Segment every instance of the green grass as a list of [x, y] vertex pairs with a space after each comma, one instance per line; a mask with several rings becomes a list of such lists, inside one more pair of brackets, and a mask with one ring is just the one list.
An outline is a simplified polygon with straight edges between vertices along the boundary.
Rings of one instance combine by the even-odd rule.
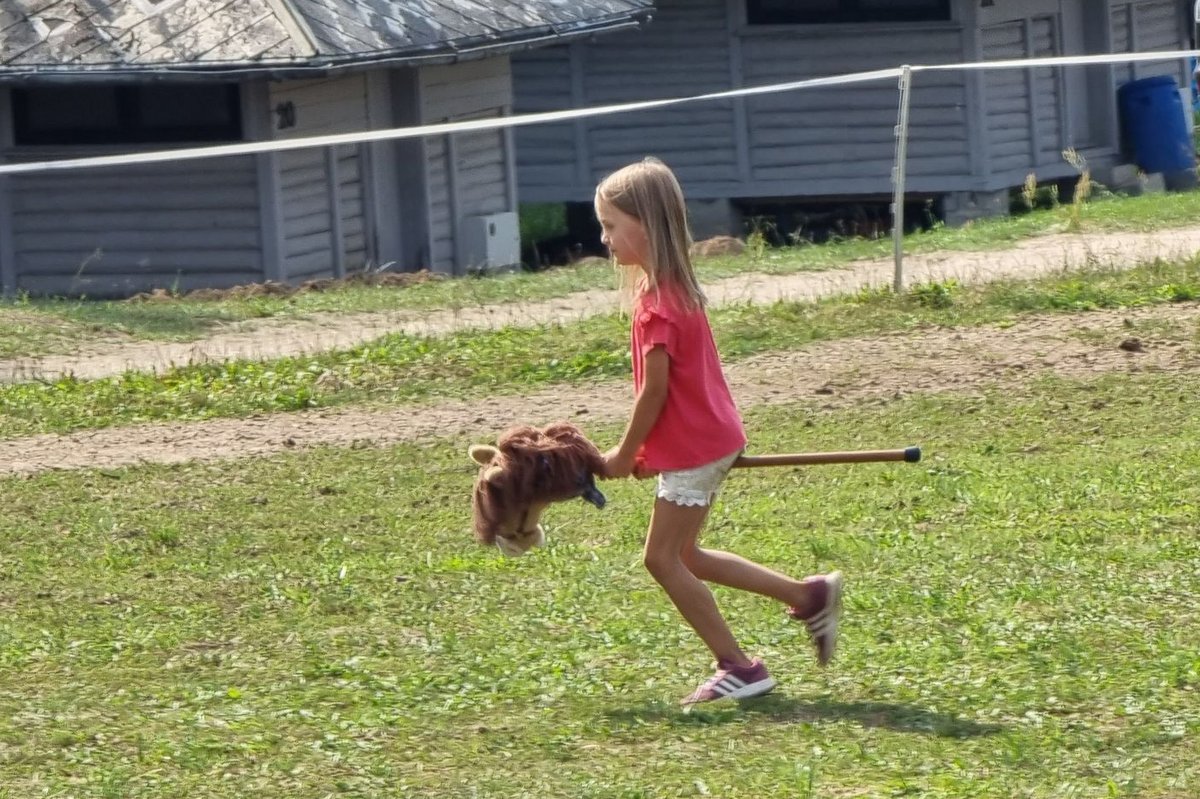
[[568, 230], [566, 207], [565, 203], [521, 203], [519, 211], [519, 235], [523, 245], [534, 243], [566, 234]]
[[[272, 317], [304, 317], [316, 314], [448, 309], [546, 299], [614, 285], [611, 270], [604, 266], [558, 268], [535, 274], [526, 273], [428, 282], [404, 288], [351, 285], [335, 291], [301, 293], [290, 297], [265, 296], [221, 301], [188, 300], [148, 303], [25, 299], [0, 303], [0, 357], [15, 357], [73, 350], [81, 339], [92, 341], [108, 339], [195, 340], [230, 322]], [[1070, 208], [1061, 207], [1003, 219], [982, 220], [959, 228], [943, 228], [906, 237], [906, 249], [910, 254], [943, 250], [983, 250], [1009, 246], [1032, 235], [1078, 229], [1082, 234], [1149, 230], [1190, 225], [1200, 216], [1200, 192], [1130, 198], [1106, 198], [1084, 205], [1076, 221]], [[702, 279], [710, 281], [748, 272], [779, 274], [837, 268], [859, 258], [891, 258], [892, 242], [888, 240], [851, 240], [824, 245], [768, 250], [760, 258], [751, 255], [705, 260], [697, 266]]]
[[[1200, 512], [1200, 424], [1191, 377], [1146, 376], [1046, 383], [990, 396], [918, 398], [889, 406], [824, 414], [791, 407], [751, 413], [747, 422], [756, 451], [924, 445], [923, 464], [760, 470], [732, 475], [704, 540], [795, 574], [841, 567], [849, 577], [843, 646], [832, 670], [819, 673], [802, 636], [768, 600], [719, 589], [717, 598], [747, 649], [766, 658], [782, 686], [769, 698], [682, 715], [674, 703], [705, 674], [710, 658], [639, 564], [651, 486], [630, 481], [605, 485], [611, 504], [602, 512], [576, 502], [549, 510], [550, 548], [516, 561], [476, 547], [470, 539], [467, 498], [473, 474], [461, 441], [375, 450], [329, 450], [220, 464], [60, 473], [0, 481], [0, 780], [2, 796], [143, 797], [663, 797], [1184, 797], [1200, 786], [1200, 598], [1195, 520]], [[619, 433], [613, 428], [589, 430], [603, 444]]]
[[[352, 350], [268, 361], [233, 361], [179, 368], [162, 375], [134, 372], [99, 380], [62, 379], [0, 386], [0, 436], [66, 431], [159, 420], [216, 418], [360, 403], [421, 401], [439, 397], [526, 392], [543, 385], [624, 376], [629, 370], [627, 321], [612, 314], [572, 324], [466, 332], [431, 339], [393, 334]], [[873, 291], [814, 303], [730, 306], [712, 310], [712, 321], [724, 358], [734, 360], [767, 351], [794, 349], [816, 341], [859, 335], [915, 330], [925, 326], [1009, 323], [1032, 312], [1093, 310], [1200, 299], [1200, 260], [1177, 264], [1157, 264], [1119, 272], [1107, 270], [1069, 274], [1034, 282], [999, 282], [968, 289], [950, 282], [918, 286], [905, 296]]]

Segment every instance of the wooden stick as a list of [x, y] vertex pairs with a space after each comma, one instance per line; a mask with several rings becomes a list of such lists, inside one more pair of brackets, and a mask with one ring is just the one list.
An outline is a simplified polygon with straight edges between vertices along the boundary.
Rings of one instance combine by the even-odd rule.
[[914, 446], [902, 449], [867, 451], [825, 452], [784, 454], [772, 455], [742, 455], [733, 464], [733, 468], [751, 468], [777, 466], [817, 465], [826, 464], [898, 461], [914, 463], [921, 459], [921, 451], [919, 447]]

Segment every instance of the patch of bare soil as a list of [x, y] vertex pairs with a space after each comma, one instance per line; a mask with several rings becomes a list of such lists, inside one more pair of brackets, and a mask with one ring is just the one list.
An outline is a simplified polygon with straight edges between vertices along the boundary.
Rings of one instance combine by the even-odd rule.
[[180, 299], [203, 301], [217, 301], [266, 297], [290, 297], [301, 294], [334, 290], [350, 286], [391, 287], [405, 287], [427, 282], [445, 279], [444, 275], [424, 270], [404, 273], [364, 271], [342, 278], [325, 278], [306, 281], [296, 285], [272, 281], [242, 285], [224, 289], [210, 288], [201, 288], [178, 294], [159, 289], [134, 295], [126, 301], [131, 303], [154, 302], [174, 302]]
[[[1035, 317], [1006, 329], [995, 327], [947, 329], [818, 343], [794, 352], [774, 353], [731, 364], [726, 371], [741, 407], [799, 402], [820, 410], [867, 402], [885, 403], [912, 393], [971, 392], [993, 387], [1018, 386], [1043, 373], [1073, 378], [1108, 372], [1184, 371], [1200, 367], [1200, 355], [1195, 346], [1200, 304], [1192, 303], [1125, 311]], [[317, 446], [375, 446], [468, 434], [480, 441], [493, 440], [502, 427], [518, 423], [544, 424], [563, 417], [585, 425], [624, 419], [632, 400], [629, 381], [610, 381], [588, 385], [555, 386], [535, 393], [378, 410], [348, 409], [272, 415], [240, 420], [159, 424], [0, 441], [0, 474], [33, 474], [48, 470], [216, 460], [265, 455]]]
[[[269, 320], [242, 323], [206, 339], [184, 343], [136, 342], [99, 346], [63, 356], [0, 359], [0, 382], [50, 378], [67, 374], [90, 380], [131, 370], [162, 371], [178, 365], [233, 359], [266, 359], [352, 347], [390, 333], [437, 335], [463, 329], [493, 329], [505, 326], [574, 321], [614, 309], [619, 301], [615, 292], [582, 292], [551, 300], [435, 312], [417, 311], [329, 316], [311, 320]], [[1011, 249], [982, 252], [942, 252], [905, 258], [905, 284], [954, 279], [964, 284], [1011, 278], [1028, 279], [1091, 266], [1126, 268], [1158, 259], [1175, 260], [1191, 257], [1200, 251], [1200, 227], [1147, 233], [1120, 233], [1096, 235], [1053, 234], [1024, 241]], [[782, 300], [809, 300], [892, 283], [892, 261], [863, 261], [841, 270], [780, 276], [745, 274], [706, 286], [713, 303], [766, 303]]]

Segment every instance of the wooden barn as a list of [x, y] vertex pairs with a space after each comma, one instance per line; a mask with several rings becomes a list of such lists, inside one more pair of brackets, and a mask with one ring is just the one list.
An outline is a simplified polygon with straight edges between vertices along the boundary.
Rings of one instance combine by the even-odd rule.
[[[512, 62], [518, 113], [680, 95], [916, 64], [953, 63], [1041, 56], [1182, 49], [1189, 45], [1191, 0], [658, 0], [653, 20], [642, 30], [521, 53]], [[898, 93], [894, 79], [854, 86], [800, 91], [520, 129], [516, 135], [522, 201], [589, 202], [597, 180], [616, 167], [651, 153], [675, 167], [691, 201], [693, 220], [700, 233], [740, 232], [739, 209], [762, 202], [885, 197], [890, 193]], [[1131, 79], [1169, 73], [1187, 87], [1186, 62], [1176, 60], [1133, 65], [918, 74], [912, 99], [907, 187], [912, 195], [936, 199], [948, 221], [1007, 210], [1009, 187], [1021, 185], [1031, 172], [1046, 181], [1076, 174], [1061, 152], [1073, 146], [1099, 168], [1120, 160], [1117, 88]]]
[[[645, 0], [411, 0], [240, 0], [232, 4], [188, 0], [0, 0], [0, 160], [10, 163], [353, 131], [505, 115], [512, 113], [511, 53], [638, 26], [650, 11]], [[15, 174], [0, 178], [0, 284], [5, 294], [120, 296], [155, 288], [223, 287], [267, 280], [294, 282], [387, 265], [454, 272], [517, 260], [515, 156], [511, 133], [492, 131], [394, 142], [178, 162], [161, 165]]]

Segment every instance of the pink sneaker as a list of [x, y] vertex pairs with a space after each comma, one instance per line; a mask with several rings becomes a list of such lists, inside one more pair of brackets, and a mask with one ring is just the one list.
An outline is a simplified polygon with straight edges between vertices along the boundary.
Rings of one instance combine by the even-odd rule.
[[724, 698], [745, 699], [762, 695], [771, 691], [777, 685], [761, 660], [756, 658], [749, 667], [737, 667], [725, 661], [718, 662], [717, 671], [690, 695], [682, 700], [681, 704], [686, 708], [696, 704], [713, 701]]
[[816, 612], [807, 617], [802, 617], [797, 607], [788, 607], [787, 612], [792, 618], [803, 622], [815, 647], [819, 665], [826, 666], [835, 654], [838, 636], [838, 624], [841, 612], [842, 576], [841, 571], [835, 571], [822, 577], [820, 588], [824, 595], [819, 608]]

